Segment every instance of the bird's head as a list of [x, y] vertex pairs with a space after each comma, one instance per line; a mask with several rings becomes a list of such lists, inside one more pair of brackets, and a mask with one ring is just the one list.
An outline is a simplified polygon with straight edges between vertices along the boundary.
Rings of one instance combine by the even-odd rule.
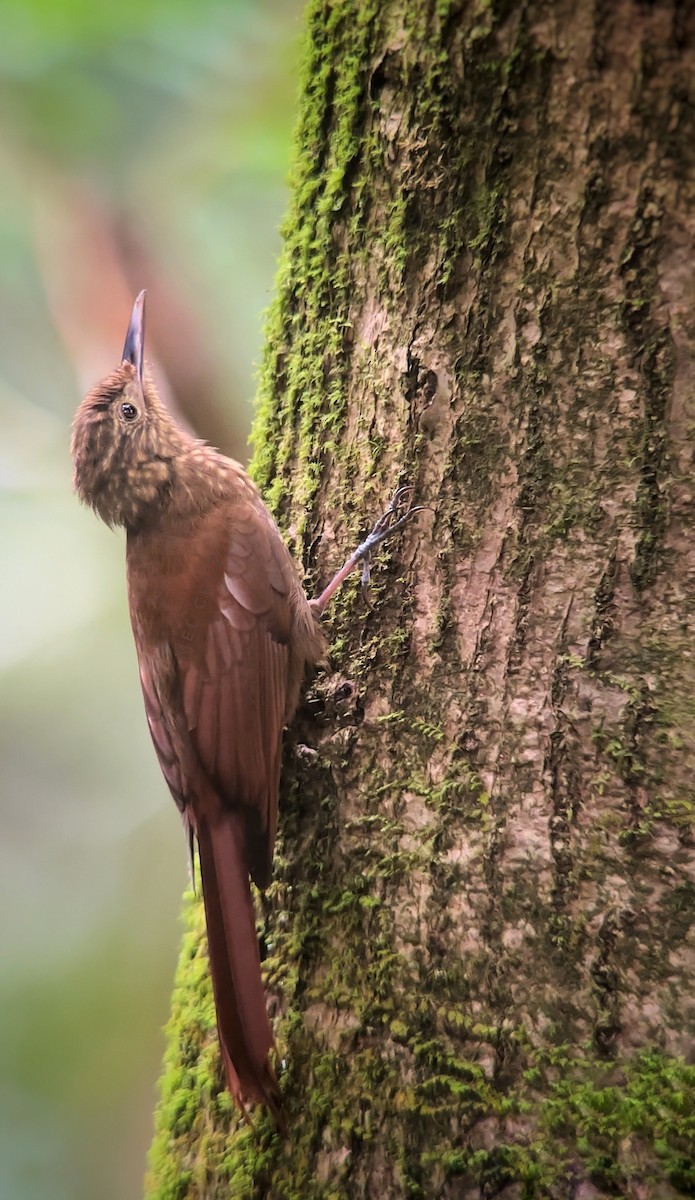
[[92, 507], [107, 524], [136, 528], [153, 505], [161, 504], [170, 486], [174, 461], [183, 448], [185, 436], [176, 426], [158, 396], [151, 380], [144, 367], [145, 291], [137, 297], [130, 320], [121, 363], [85, 397], [76, 414], [73, 425], [71, 447], [74, 464], [74, 484], [80, 499]]

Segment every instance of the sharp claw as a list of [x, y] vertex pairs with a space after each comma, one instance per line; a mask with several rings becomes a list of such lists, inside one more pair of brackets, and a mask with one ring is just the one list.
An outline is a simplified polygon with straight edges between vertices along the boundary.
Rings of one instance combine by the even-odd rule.
[[362, 562], [362, 577], [361, 586], [364, 599], [369, 608], [373, 607], [368, 595], [370, 576], [370, 555], [373, 550], [407, 523], [412, 518], [430, 506], [424, 505], [411, 505], [407, 499], [415, 489], [411, 485], [403, 485], [395, 490], [388, 508], [375, 523], [366, 539], [345, 562], [319, 597], [310, 602], [316, 616], [320, 618], [334, 593], [349, 573], [358, 563]]
[[411, 485], [405, 485], [397, 488], [392, 497], [389, 507], [375, 523], [367, 537], [355, 553], [355, 561], [363, 560], [367, 564], [370, 552], [403, 526], [413, 517], [429, 506], [421, 505], [412, 505], [405, 507], [404, 498], [414, 490]]
[[404, 505], [405, 498], [414, 491], [413, 485], [404, 485], [396, 489], [393, 495], [388, 509], [386, 515], [396, 514]]
[[393, 495], [391, 503], [391, 508], [396, 509], [402, 505], [404, 498], [414, 490], [411, 485], [404, 485], [404, 486], [397, 488]]

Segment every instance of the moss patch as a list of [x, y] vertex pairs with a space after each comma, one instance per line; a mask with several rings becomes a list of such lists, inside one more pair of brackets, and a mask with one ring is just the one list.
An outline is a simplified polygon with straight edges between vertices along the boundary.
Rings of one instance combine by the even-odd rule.
[[[332, 608], [332, 662], [309, 688], [293, 735], [316, 750], [309, 766], [289, 746], [274, 883], [259, 907], [291, 1135], [281, 1143], [264, 1113], [242, 1128], [221, 1086], [199, 906], [189, 905], [148, 1185], [150, 1200], [404, 1196], [505, 1195], [570, 1200], [584, 1179], [606, 1194], [623, 1194], [636, 1182], [693, 1194], [693, 1068], [651, 1045], [648, 1017], [633, 1018], [643, 1046], [619, 1037], [628, 1003], [664, 1013], [672, 1041], [683, 1031], [674, 998], [685, 981], [678, 953], [692, 925], [692, 891], [676, 873], [690, 838], [693, 692], [682, 604], [661, 593], [669, 483], [667, 416], [675, 363], [658, 295], [658, 245], [665, 203], [645, 181], [629, 220], [614, 175], [663, 143], [646, 115], [633, 144], [602, 129], [586, 141], [585, 125], [613, 120], [592, 66], [574, 64], [581, 37], [552, 54], [525, 7], [505, 2], [315, 0], [310, 6], [291, 209], [262, 373], [253, 470], [283, 527], [291, 530], [307, 568], [325, 567], [325, 528], [347, 545], [388, 482], [426, 480], [435, 509], [430, 544], [418, 546], [417, 599], [409, 575], [414, 558], [385, 547], [375, 571], [375, 614], [358, 605], [354, 579]], [[597, 6], [596, 56], [610, 33], [606, 6]], [[595, 88], [576, 97], [582, 129], [571, 129], [573, 88]]]

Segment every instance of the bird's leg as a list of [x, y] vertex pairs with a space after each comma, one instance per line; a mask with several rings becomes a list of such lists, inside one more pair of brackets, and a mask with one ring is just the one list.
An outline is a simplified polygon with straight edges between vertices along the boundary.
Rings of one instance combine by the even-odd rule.
[[388, 508], [377, 521], [367, 537], [350, 556], [318, 597], [310, 601], [310, 605], [318, 617], [322, 616], [329, 602], [350, 572], [361, 562], [362, 566], [362, 590], [365, 600], [369, 605], [368, 590], [370, 575], [370, 555], [378, 546], [389, 538], [427, 506], [410, 504], [409, 497], [413, 489], [409, 485], [397, 489]]

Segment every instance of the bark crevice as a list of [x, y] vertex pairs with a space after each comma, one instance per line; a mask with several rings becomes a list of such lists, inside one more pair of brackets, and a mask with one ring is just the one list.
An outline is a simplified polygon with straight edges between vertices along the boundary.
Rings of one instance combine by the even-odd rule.
[[693, 1158], [693, 768], [695, 764], [693, 349], [695, 345], [695, 15], [676, 0], [600, 3], [454, 3], [449, 0], [312, 0], [291, 203], [262, 379], [254, 470], [312, 576], [325, 580], [398, 483], [413, 483], [432, 508], [381, 553], [374, 572], [374, 612], [362, 607], [354, 579], [329, 616], [330, 663], [311, 683], [287, 748], [280, 845], [266, 913], [266, 980], [273, 1004], [292, 1134], [282, 1145], [261, 1116], [255, 1133], [237, 1129], [221, 1089], [198, 911], [193, 905], [177, 984], [149, 1189], [149, 1197], [462, 1197], [466, 1200], [691, 1195], [695, 1186]]

